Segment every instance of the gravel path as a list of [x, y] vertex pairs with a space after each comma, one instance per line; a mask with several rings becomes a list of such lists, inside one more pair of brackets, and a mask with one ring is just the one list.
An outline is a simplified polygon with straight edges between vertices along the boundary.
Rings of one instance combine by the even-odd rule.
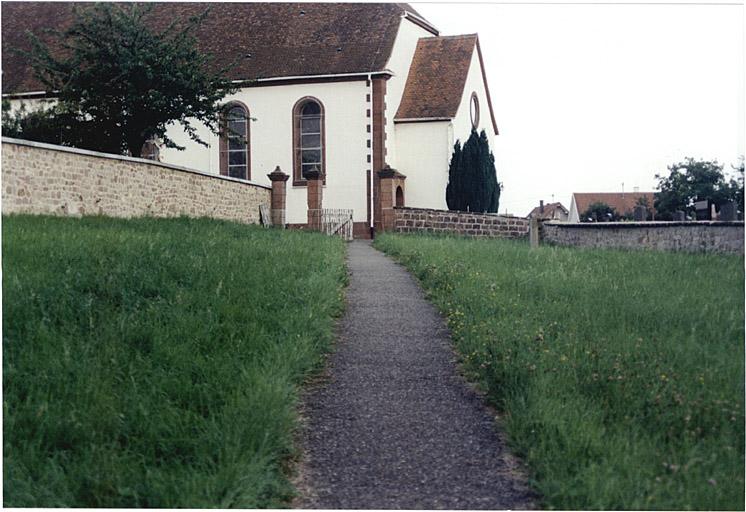
[[446, 327], [434, 307], [429, 304], [413, 278], [401, 267], [363, 241], [350, 243], [348, 255], [351, 279], [347, 294], [348, 307], [339, 327], [336, 351], [330, 358], [326, 382], [308, 393], [304, 406], [306, 424], [302, 436], [304, 456], [298, 481], [302, 496], [295, 504], [298, 508], [353, 509], [510, 509], [533, 508], [535, 504], [515, 461], [508, 453], [495, 428], [494, 416], [458, 374]]

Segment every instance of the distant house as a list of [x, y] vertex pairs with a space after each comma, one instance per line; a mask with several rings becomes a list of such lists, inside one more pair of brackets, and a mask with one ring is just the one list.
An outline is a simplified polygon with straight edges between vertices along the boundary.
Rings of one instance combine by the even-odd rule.
[[588, 209], [590, 205], [600, 202], [604, 203], [613, 208], [621, 215], [632, 214], [635, 206], [639, 203], [640, 199], [644, 198], [647, 202], [648, 207], [655, 216], [654, 203], [654, 192], [623, 192], [619, 193], [573, 193], [569, 213], [568, 222], [580, 222], [580, 215]]
[[543, 220], [550, 220], [567, 221], [569, 213], [567, 209], [559, 202], [544, 204], [542, 200], [539, 205], [530, 212], [527, 217], [528, 219], [537, 218]]

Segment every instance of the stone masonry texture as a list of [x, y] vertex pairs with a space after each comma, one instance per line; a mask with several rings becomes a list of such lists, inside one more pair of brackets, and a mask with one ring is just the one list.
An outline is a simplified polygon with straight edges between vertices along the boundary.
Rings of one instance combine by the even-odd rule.
[[159, 217], [185, 216], [196, 217], [208, 217], [245, 223], [259, 223], [259, 205], [270, 205], [270, 188], [156, 163], [148, 163], [132, 159], [85, 154], [68, 148], [2, 140], [2, 210], [3, 214], [14, 213], [51, 214], [76, 216], [96, 214], [118, 217], [152, 216]]
[[395, 232], [402, 233], [427, 232], [432, 233], [449, 233], [474, 237], [509, 238], [527, 238], [529, 231], [529, 220], [521, 218], [501, 216], [496, 214], [482, 214], [466, 212], [401, 207], [394, 208], [395, 222]]
[[743, 221], [725, 222], [706, 222], [629, 222], [573, 224], [566, 223], [544, 222], [541, 228], [541, 242], [556, 245], [598, 248], [647, 249], [697, 252], [722, 252], [744, 254], [744, 225]]

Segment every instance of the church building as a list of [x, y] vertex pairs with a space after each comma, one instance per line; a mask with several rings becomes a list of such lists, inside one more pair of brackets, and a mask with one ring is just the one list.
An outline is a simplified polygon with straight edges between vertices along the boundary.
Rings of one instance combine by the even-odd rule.
[[[227, 120], [233, 132], [245, 135], [246, 142], [212, 134], [204, 127], [198, 134], [210, 147], [195, 144], [175, 125], [168, 135], [187, 150], [159, 148], [160, 161], [270, 186], [268, 175], [278, 166], [288, 175], [286, 222], [291, 225], [307, 222], [307, 172], [315, 168], [323, 174], [323, 208], [352, 209], [355, 237], [364, 237], [381, 222], [379, 172], [390, 167], [405, 177], [396, 192], [396, 205], [447, 210], [445, 195], [450, 157], [456, 140], [465, 142], [472, 128], [486, 131], [492, 149], [498, 133], [477, 34], [440, 36], [437, 29], [408, 4], [385, 3], [155, 3], [152, 16], [154, 28], [164, 28], [174, 18], [186, 19], [210, 9], [196, 36], [200, 51], [211, 54], [217, 67], [236, 61], [230, 76], [239, 89], [225, 98]], [[29, 49], [27, 29], [45, 39], [44, 28], [61, 29], [73, 19], [69, 2], [2, 2], [3, 98], [31, 102], [48, 97], [24, 57], [11, 49]]]

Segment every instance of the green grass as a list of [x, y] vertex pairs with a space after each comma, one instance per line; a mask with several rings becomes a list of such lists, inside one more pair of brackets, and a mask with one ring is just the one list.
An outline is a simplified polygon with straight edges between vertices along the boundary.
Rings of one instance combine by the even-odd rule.
[[466, 374], [487, 390], [490, 398], [504, 414], [504, 424], [516, 452], [526, 460], [534, 487], [542, 494], [545, 507], [572, 509], [744, 509], [744, 259], [739, 256], [590, 250], [546, 247], [531, 251], [526, 243], [409, 236], [384, 235], [376, 239], [376, 245], [406, 265], [421, 281], [428, 294], [447, 319]]
[[283, 470], [292, 456], [298, 388], [309, 371], [317, 368], [333, 337], [334, 316], [341, 314], [345, 279], [344, 244], [339, 239], [313, 234], [272, 230], [210, 220], [156, 219], [119, 220], [108, 218], [65, 219], [49, 217], [3, 216], [3, 459], [4, 505], [15, 507], [282, 507], [293, 492]]

